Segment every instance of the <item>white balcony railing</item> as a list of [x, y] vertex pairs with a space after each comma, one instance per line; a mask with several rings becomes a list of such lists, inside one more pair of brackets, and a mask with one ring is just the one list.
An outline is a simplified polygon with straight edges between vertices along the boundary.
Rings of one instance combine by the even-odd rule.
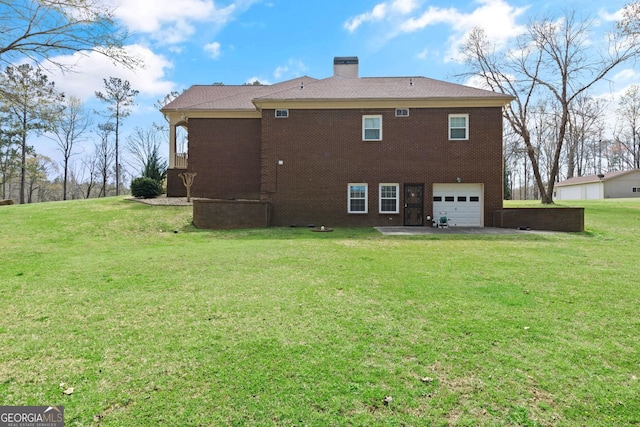
[[188, 153], [176, 153], [175, 158], [175, 163], [174, 165], [176, 169], [187, 169], [188, 163], [187, 158], [188, 160]]

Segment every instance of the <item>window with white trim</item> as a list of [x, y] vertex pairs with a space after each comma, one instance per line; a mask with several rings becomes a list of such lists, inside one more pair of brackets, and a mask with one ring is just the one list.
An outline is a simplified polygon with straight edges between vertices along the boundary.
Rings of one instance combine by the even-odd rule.
[[468, 140], [468, 130], [469, 114], [449, 114], [449, 140]]
[[409, 117], [409, 109], [407, 108], [396, 108], [395, 111], [395, 116], [398, 117]]
[[363, 115], [362, 118], [362, 135], [363, 141], [378, 141], [382, 140], [382, 115]]
[[365, 183], [353, 183], [348, 185], [348, 213], [368, 213], [368, 185]]
[[287, 109], [276, 109], [275, 112], [275, 117], [278, 118], [288, 118], [289, 114], [289, 110]]
[[389, 213], [399, 213], [399, 184], [390, 184], [386, 183], [379, 185], [379, 212], [384, 214]]

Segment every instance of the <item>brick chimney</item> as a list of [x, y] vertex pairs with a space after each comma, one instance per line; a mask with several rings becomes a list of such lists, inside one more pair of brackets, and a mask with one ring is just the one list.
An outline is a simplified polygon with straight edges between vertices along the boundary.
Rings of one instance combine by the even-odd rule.
[[340, 76], [350, 78], [358, 78], [358, 57], [354, 56], [349, 57], [334, 57], [334, 76]]

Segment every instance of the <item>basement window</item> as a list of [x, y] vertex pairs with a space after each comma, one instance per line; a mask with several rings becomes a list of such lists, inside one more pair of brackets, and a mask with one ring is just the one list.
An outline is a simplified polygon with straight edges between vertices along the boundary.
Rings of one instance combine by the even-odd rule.
[[399, 213], [399, 200], [398, 196], [399, 192], [399, 184], [380, 184], [379, 189], [379, 213], [385, 214], [388, 213]]
[[367, 206], [368, 208], [368, 185], [365, 183], [354, 183], [348, 185], [348, 213], [367, 213], [368, 211]]
[[409, 109], [407, 108], [396, 108], [395, 111], [395, 116], [398, 117], [409, 117]]
[[275, 117], [278, 118], [288, 118], [289, 116], [289, 110], [287, 109], [276, 109], [275, 112]]

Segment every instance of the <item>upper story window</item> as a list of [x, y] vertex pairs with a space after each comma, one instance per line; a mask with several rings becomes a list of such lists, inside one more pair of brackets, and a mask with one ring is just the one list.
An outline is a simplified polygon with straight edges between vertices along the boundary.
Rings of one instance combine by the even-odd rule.
[[378, 141], [382, 140], [382, 115], [363, 115], [362, 135], [363, 141]]
[[469, 114], [449, 114], [449, 140], [468, 140], [468, 130]]
[[349, 184], [348, 189], [348, 213], [368, 213], [368, 185], [365, 183], [357, 183], [355, 184]]
[[409, 117], [409, 109], [407, 108], [396, 108], [395, 111], [395, 116], [398, 117]]
[[287, 109], [276, 109], [275, 112], [275, 117], [278, 118], [288, 118], [289, 114], [289, 110]]
[[398, 196], [399, 192], [399, 184], [380, 184], [379, 189], [379, 213], [399, 213], [399, 200]]

